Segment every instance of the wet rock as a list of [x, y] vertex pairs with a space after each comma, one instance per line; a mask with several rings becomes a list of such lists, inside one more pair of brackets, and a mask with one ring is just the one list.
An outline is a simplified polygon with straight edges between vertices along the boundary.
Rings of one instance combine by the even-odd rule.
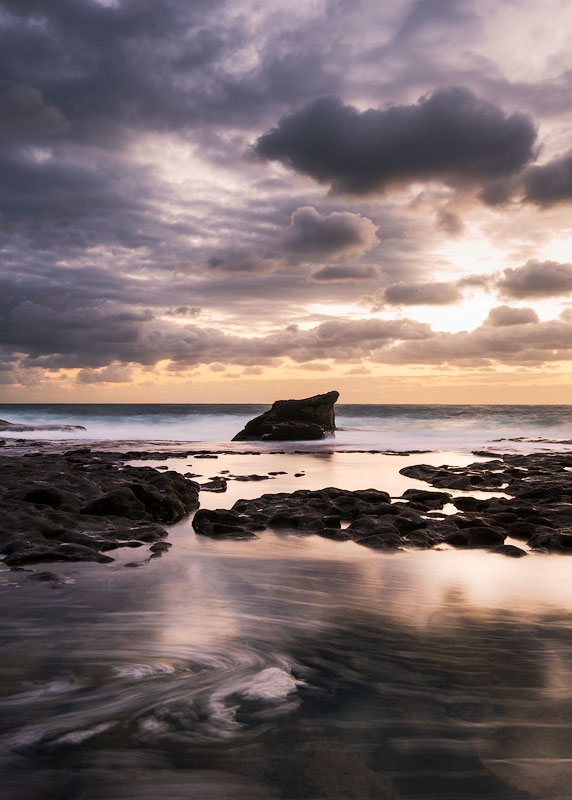
[[249, 475], [233, 475], [232, 479], [239, 482], [255, 482], [260, 481], [267, 480], [271, 479], [269, 475], [264, 475], [253, 474]]
[[137, 499], [132, 490], [128, 488], [119, 488], [94, 499], [87, 503], [80, 511], [81, 514], [96, 516], [111, 516], [141, 518], [141, 514], [145, 512], [145, 507], [143, 503]]
[[233, 441], [266, 440], [307, 440], [322, 439], [335, 433], [335, 420], [334, 405], [340, 395], [336, 390], [327, 393], [299, 400], [280, 400], [275, 402], [270, 409], [259, 416], [249, 421], [241, 431], [234, 437]]
[[118, 457], [92, 453], [88, 449], [63, 454], [38, 454], [33, 457], [3, 456], [0, 463], [3, 478], [0, 484], [0, 552], [5, 564], [12, 567], [44, 561], [91, 561], [106, 563], [114, 560], [105, 553], [119, 547], [156, 543], [167, 535], [160, 523], [175, 522], [198, 505], [198, 486], [177, 473], [167, 471], [162, 473], [148, 467], [137, 468], [122, 465]]
[[529, 555], [526, 551], [516, 546], [512, 545], [508, 545], [504, 544], [499, 546], [491, 547], [490, 551], [495, 553], [504, 555], [509, 557], [518, 558]]
[[203, 491], [223, 493], [227, 491], [227, 479], [220, 477], [215, 477], [206, 482], [200, 485], [200, 490]]
[[451, 494], [442, 492], [434, 492], [426, 490], [414, 489], [409, 489], [404, 492], [402, 496], [412, 502], [427, 509], [441, 509], [446, 504], [451, 502], [452, 496]]
[[475, 526], [461, 529], [446, 536], [444, 541], [449, 544], [460, 547], [465, 547], [474, 548], [496, 546], [502, 545], [506, 536], [503, 532], [484, 526]]

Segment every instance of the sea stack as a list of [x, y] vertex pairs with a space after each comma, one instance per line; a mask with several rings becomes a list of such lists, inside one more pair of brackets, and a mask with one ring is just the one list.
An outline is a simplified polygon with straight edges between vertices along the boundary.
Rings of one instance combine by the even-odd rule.
[[334, 405], [339, 397], [339, 392], [331, 391], [326, 393], [303, 399], [276, 400], [271, 408], [259, 416], [249, 421], [242, 430], [234, 437], [232, 441], [242, 441], [263, 440], [267, 441], [302, 440], [311, 440], [322, 439], [334, 435], [335, 427], [335, 418]]

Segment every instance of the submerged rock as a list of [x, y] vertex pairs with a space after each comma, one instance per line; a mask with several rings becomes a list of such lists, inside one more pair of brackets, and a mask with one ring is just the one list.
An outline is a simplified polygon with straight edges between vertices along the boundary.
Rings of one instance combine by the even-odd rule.
[[232, 441], [267, 440], [313, 440], [322, 439], [334, 434], [335, 428], [335, 420], [334, 405], [340, 396], [336, 390], [300, 400], [280, 400], [275, 402], [270, 409], [259, 416], [249, 421], [241, 431], [234, 437]]

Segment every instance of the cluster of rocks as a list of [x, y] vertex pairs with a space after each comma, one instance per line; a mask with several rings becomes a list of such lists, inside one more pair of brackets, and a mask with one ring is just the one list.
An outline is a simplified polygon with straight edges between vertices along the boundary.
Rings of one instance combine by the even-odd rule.
[[162, 525], [175, 523], [198, 506], [198, 485], [176, 472], [159, 472], [149, 467], [133, 467], [122, 465], [114, 458], [91, 454], [87, 451], [78, 451], [60, 455], [31, 454], [27, 456], [0, 458], [2, 481], [0, 485], [0, 557], [9, 567], [43, 561], [91, 561], [108, 562], [114, 559], [106, 554], [117, 547], [149, 545], [154, 553], [161, 553], [167, 546], [162, 540], [167, 534]]
[[[443, 545], [465, 548], [483, 548], [513, 556], [524, 556], [528, 551], [572, 553], [572, 454], [537, 454], [532, 456], [504, 456], [491, 462], [471, 464], [467, 467], [438, 467], [420, 465], [403, 468], [403, 474], [426, 481], [438, 488], [500, 490], [512, 496], [481, 499], [465, 495], [455, 497], [450, 492], [409, 489], [395, 503], [386, 492], [373, 489], [354, 491], [330, 488], [315, 491], [303, 490], [292, 493], [266, 494], [253, 500], [239, 500], [230, 509], [198, 510], [192, 524], [198, 534], [219, 538], [251, 538], [264, 529], [284, 529], [340, 540], [352, 540], [359, 544], [383, 550], [398, 550], [405, 547], [428, 548]], [[526, 543], [527, 550], [505, 542], [508, 538]], [[446, 504], [453, 504], [457, 513], [445, 514], [442, 510]]]

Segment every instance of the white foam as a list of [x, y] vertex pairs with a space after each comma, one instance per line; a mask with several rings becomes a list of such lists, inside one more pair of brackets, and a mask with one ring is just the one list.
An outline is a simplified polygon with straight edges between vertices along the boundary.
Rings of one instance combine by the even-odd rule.
[[163, 662], [148, 664], [134, 664], [115, 667], [113, 669], [114, 674], [118, 677], [132, 679], [141, 679], [162, 674], [173, 674], [176, 668], [171, 664]]
[[271, 667], [263, 670], [254, 676], [246, 688], [241, 693], [246, 699], [261, 700], [267, 702], [279, 702], [288, 698], [291, 694], [295, 693], [300, 682], [293, 678], [288, 672], [276, 667]]

